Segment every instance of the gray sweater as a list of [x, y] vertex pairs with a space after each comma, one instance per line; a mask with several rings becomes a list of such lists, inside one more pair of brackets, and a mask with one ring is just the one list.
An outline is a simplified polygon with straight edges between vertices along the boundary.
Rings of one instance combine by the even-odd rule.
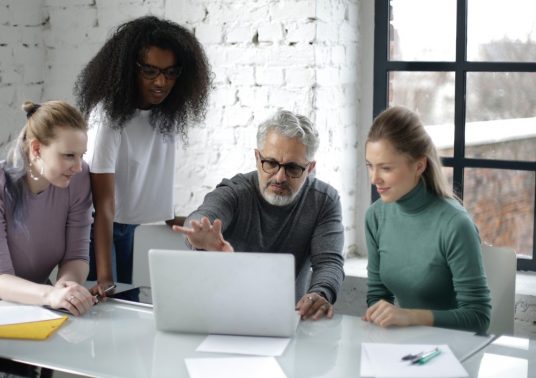
[[337, 191], [328, 184], [309, 176], [297, 197], [291, 204], [284, 206], [274, 206], [265, 201], [259, 191], [257, 171], [244, 174], [239, 174], [230, 179], [225, 179], [211, 192], [206, 195], [202, 205], [187, 218], [184, 226], [189, 226], [191, 220], [197, 220], [206, 215], [213, 222], [216, 218], [222, 221], [224, 238], [231, 243], [236, 252], [285, 252], [295, 255], [296, 276], [304, 269], [312, 266], [312, 278], [307, 292], [318, 292], [324, 294], [331, 303], [335, 302], [344, 277], [342, 252], [344, 240], [340, 201]]

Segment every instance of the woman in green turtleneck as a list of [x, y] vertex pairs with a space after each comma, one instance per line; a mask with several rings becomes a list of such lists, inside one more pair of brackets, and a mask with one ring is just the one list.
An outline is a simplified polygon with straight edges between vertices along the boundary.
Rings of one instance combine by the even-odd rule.
[[467, 212], [455, 198], [443, 173], [436, 149], [416, 114], [404, 107], [394, 107], [384, 111], [375, 119], [368, 136], [366, 146], [366, 159], [370, 177], [381, 198], [368, 209], [366, 216], [366, 238], [368, 250], [368, 285], [367, 302], [369, 307], [363, 319], [384, 327], [393, 326], [426, 325], [482, 332], [486, 331], [489, 325], [491, 305], [489, 292], [481, 259], [480, 240], [477, 229]]

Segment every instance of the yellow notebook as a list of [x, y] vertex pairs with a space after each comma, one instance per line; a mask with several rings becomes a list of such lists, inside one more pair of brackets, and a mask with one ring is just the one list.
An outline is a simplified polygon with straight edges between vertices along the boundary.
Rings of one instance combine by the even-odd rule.
[[62, 325], [68, 318], [68, 316], [63, 316], [57, 319], [46, 320], [34, 322], [20, 323], [16, 324], [0, 325], [0, 338], [28, 339], [37, 340], [42, 340], [46, 339]]

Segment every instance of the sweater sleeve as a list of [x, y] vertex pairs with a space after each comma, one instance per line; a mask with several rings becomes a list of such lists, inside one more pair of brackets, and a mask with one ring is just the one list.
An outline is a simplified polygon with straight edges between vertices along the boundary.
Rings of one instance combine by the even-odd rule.
[[83, 163], [83, 170], [75, 176], [69, 188], [70, 196], [70, 204], [67, 217], [65, 239], [66, 237], [65, 252], [63, 262], [71, 260], [89, 260], [89, 246], [90, 236], [92, 202], [90, 181], [89, 176], [89, 169], [87, 165]]
[[379, 243], [378, 238], [379, 232], [379, 223], [375, 209], [376, 208], [373, 204], [367, 211], [365, 221], [365, 233], [368, 256], [368, 262], [367, 269], [368, 273], [367, 296], [367, 305], [370, 306], [382, 299], [394, 304], [394, 295], [386, 287], [381, 280], [380, 271], [380, 256], [378, 248]]
[[5, 199], [5, 175], [3, 169], [0, 169], [0, 274], [14, 274], [14, 269], [7, 241], [7, 219]]
[[485, 332], [489, 326], [491, 306], [490, 293], [488, 288], [483, 266], [481, 254], [480, 241], [477, 228], [469, 217], [467, 213], [463, 212], [456, 215], [449, 222], [447, 227], [441, 236], [441, 247], [444, 252], [447, 263], [452, 273], [453, 287], [456, 294], [457, 308], [452, 310], [433, 310], [434, 326], [462, 329], [478, 332]]
[[311, 240], [311, 262], [312, 272], [311, 283], [309, 289], [310, 292], [320, 292], [325, 295], [327, 300], [331, 303], [335, 302], [344, 278], [344, 268], [343, 270], [344, 259], [342, 253], [344, 242], [344, 232], [342, 223], [341, 206], [339, 196], [334, 197], [328, 196], [320, 215]]
[[222, 234], [227, 229], [234, 219], [235, 211], [237, 207], [237, 194], [229, 184], [229, 180], [225, 179], [214, 189], [206, 195], [201, 206], [187, 217], [184, 223], [185, 227], [190, 227], [192, 220], [199, 220], [203, 217], [207, 216], [212, 223], [216, 219], [220, 219], [222, 222]]

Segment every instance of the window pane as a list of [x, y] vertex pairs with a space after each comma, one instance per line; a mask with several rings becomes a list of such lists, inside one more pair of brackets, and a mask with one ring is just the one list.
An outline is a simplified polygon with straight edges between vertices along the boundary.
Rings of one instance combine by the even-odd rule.
[[454, 133], [454, 87], [455, 81], [453, 72], [389, 72], [389, 106], [398, 105], [406, 106], [418, 113], [425, 127], [439, 151], [441, 156], [453, 157]]
[[468, 40], [467, 55], [469, 61], [481, 61], [532, 62], [536, 61], [536, 0], [468, 0]]
[[467, 74], [466, 151], [466, 156], [470, 157], [509, 160], [536, 161], [536, 73], [526, 72], [473, 72]]
[[534, 208], [535, 188], [535, 172], [474, 168], [466, 168], [464, 178], [464, 205], [472, 216], [479, 229], [482, 241], [493, 245], [513, 248], [519, 256], [531, 258], [533, 250]]
[[389, 46], [388, 59], [398, 61], [455, 61], [456, 28], [456, 1], [448, 0], [391, 0], [390, 5]]

